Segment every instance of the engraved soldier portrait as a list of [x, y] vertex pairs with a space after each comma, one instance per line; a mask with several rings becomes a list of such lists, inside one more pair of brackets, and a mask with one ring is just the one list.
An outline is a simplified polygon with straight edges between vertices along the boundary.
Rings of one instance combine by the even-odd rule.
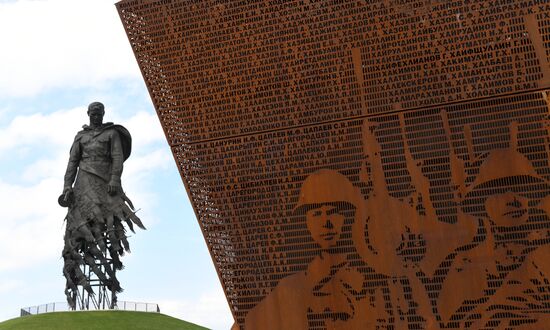
[[478, 175], [469, 187], [463, 203], [464, 211], [477, 217], [482, 225], [481, 242], [471, 249], [459, 253], [449, 272], [443, 288], [455, 291], [452, 299], [447, 299], [440, 303], [440, 312], [450, 321], [449, 325], [472, 329], [541, 329], [549, 320], [547, 312], [550, 305], [550, 268], [545, 257], [549, 251], [550, 235], [549, 201], [550, 185], [547, 180], [539, 175], [529, 160], [517, 150], [517, 123], [512, 123], [510, 147], [492, 150], [485, 157], [480, 167]]
[[[366, 273], [373, 273], [360, 258], [353, 245], [351, 230], [356, 219], [362, 217], [362, 200], [359, 190], [343, 175], [333, 170], [324, 169], [310, 175], [303, 183], [297, 204], [292, 212], [304, 218], [309, 233], [319, 249], [319, 253], [310, 261], [305, 271], [296, 273], [281, 280], [273, 291], [248, 313], [246, 320], [246, 329], [369, 329], [386, 325], [383, 293], [380, 291], [377, 297], [367, 287]], [[375, 313], [381, 312], [382, 317]]]

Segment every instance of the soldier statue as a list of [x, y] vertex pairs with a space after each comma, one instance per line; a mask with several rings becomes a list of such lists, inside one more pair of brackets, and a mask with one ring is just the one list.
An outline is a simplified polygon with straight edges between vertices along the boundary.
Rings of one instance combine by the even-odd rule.
[[[123, 126], [102, 122], [105, 112], [103, 103], [93, 102], [88, 106], [89, 125], [84, 125], [82, 130], [78, 132], [71, 147], [69, 160], [65, 175], [63, 192], [58, 200], [60, 205], [68, 208], [62, 256], [64, 261], [63, 273], [66, 279], [65, 293], [70, 307], [76, 309], [77, 299], [84, 300], [80, 295], [86, 292], [89, 296], [94, 297], [91, 281], [98, 287], [111, 290], [110, 309], [116, 305], [116, 296], [122, 289], [116, 277], [116, 271], [124, 268], [119, 257], [131, 250], [126, 235], [126, 226], [134, 233], [133, 224], [145, 229], [140, 219], [136, 216], [134, 206], [122, 189], [121, 182], [124, 161], [128, 158], [131, 152], [131, 136]], [[78, 285], [85, 289], [79, 294]], [[91, 280], [92, 272], [98, 280]], [[81, 310], [89, 307], [80, 305]]]

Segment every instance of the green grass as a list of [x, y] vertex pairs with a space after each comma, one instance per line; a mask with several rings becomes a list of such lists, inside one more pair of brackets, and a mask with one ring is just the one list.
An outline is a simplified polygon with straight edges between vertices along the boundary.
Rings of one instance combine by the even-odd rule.
[[153, 330], [157, 329], [162, 330], [202, 330], [206, 328], [162, 314], [154, 313], [123, 311], [93, 311], [83, 312], [78, 311], [74, 312], [57, 312], [35, 315], [26, 316], [13, 319], [0, 323], [0, 329], [13, 330], [86, 330], [105, 330], [109, 329], [126, 330]]

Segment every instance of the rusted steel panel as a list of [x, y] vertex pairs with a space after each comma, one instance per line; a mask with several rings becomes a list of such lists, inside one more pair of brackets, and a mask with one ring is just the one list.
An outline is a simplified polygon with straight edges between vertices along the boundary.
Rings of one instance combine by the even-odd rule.
[[550, 8], [546, 1], [215, 1], [119, 1], [117, 7], [191, 200], [238, 326], [248, 329], [272, 329], [481, 328], [539, 329], [548, 322], [550, 303], [550, 268], [544, 260], [550, 256], [550, 183], [550, 104], [546, 89], [550, 89]]

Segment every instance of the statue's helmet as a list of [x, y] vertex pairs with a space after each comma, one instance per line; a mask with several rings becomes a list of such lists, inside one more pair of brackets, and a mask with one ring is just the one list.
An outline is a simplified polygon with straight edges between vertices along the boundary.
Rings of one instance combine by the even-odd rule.
[[294, 210], [295, 214], [303, 214], [309, 209], [314, 208], [323, 204], [335, 204], [342, 203], [357, 208], [360, 202], [360, 194], [358, 190], [345, 176], [334, 170], [326, 169], [322, 169], [308, 176], [302, 185], [297, 204]]
[[537, 195], [547, 195], [550, 191], [550, 186], [547, 181], [538, 174], [532, 164], [526, 157], [516, 150], [512, 148], [497, 149], [490, 152], [480, 167], [479, 173], [472, 184], [468, 188], [462, 204], [465, 211], [469, 213], [483, 213], [481, 209], [484, 202], [489, 196], [502, 193], [509, 191], [526, 195], [533, 198]]
[[88, 111], [91, 111], [93, 109], [98, 109], [104, 112], [105, 107], [104, 106], [101, 102], [91, 102], [88, 107]]

